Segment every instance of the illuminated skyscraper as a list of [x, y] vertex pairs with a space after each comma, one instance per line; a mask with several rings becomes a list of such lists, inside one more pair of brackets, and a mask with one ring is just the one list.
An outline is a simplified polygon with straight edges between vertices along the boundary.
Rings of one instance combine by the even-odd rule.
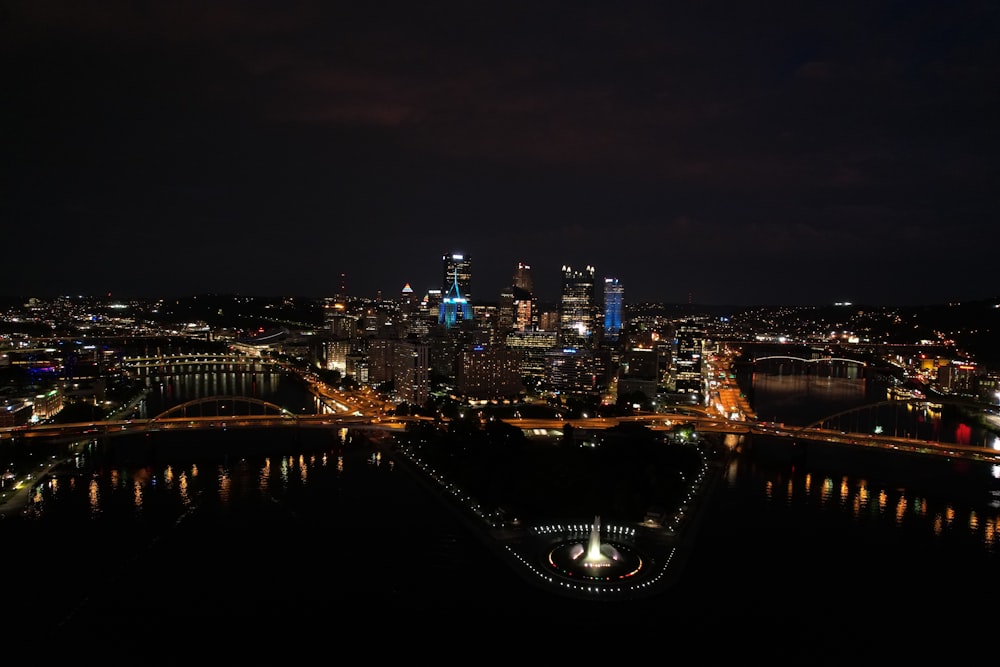
[[454, 285], [457, 284], [459, 296], [463, 297], [467, 303], [472, 303], [471, 288], [471, 258], [460, 253], [452, 253], [443, 255], [442, 293], [448, 295]]
[[426, 402], [429, 395], [430, 382], [429, 377], [429, 345], [414, 339], [396, 341], [394, 349], [395, 354], [393, 371], [394, 393], [397, 399], [416, 405], [422, 405]]
[[704, 330], [700, 323], [694, 319], [686, 319], [678, 322], [676, 329], [676, 341], [677, 351], [675, 359], [676, 369], [676, 391], [680, 393], [687, 393], [700, 394], [702, 390], [702, 364], [703, 344], [705, 335]]
[[416, 308], [417, 300], [414, 292], [409, 283], [406, 283], [402, 289], [400, 295], [400, 306], [404, 313], [412, 313]]
[[619, 282], [617, 278], [605, 278], [604, 289], [604, 340], [613, 343], [617, 341], [622, 329], [623, 301], [624, 297], [624, 288]]
[[533, 284], [529, 266], [519, 262], [514, 272], [512, 285], [504, 288], [500, 295], [498, 328], [503, 334], [514, 330], [521, 331], [529, 331], [538, 329], [538, 313], [537, 302], [533, 292]]
[[513, 277], [513, 286], [530, 293], [534, 292], [530, 266], [519, 262]]
[[441, 303], [439, 309], [438, 323], [449, 329], [456, 325], [460, 321], [471, 318], [471, 307], [466, 298], [462, 295], [457, 275], [454, 275], [452, 283]]
[[557, 346], [557, 335], [555, 331], [527, 330], [523, 331], [514, 331], [506, 335], [505, 343], [508, 347], [520, 353], [520, 371], [522, 378], [530, 383], [535, 384], [544, 380], [547, 370], [547, 353]]
[[563, 266], [562, 292], [559, 313], [559, 329], [560, 345], [567, 347], [588, 347], [592, 345], [595, 332], [594, 267], [588, 265], [584, 271], [577, 271], [568, 266]]

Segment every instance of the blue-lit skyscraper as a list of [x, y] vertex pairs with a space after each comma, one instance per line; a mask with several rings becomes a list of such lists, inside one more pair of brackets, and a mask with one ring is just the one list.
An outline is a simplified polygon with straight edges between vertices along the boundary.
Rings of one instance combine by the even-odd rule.
[[457, 275], [453, 277], [453, 281], [440, 305], [438, 323], [450, 329], [458, 322], [470, 317], [470, 307], [467, 300], [462, 294]]
[[442, 284], [442, 294], [448, 295], [454, 284], [458, 285], [458, 292], [469, 304], [472, 300], [471, 289], [471, 258], [461, 253], [455, 252], [443, 255], [442, 260], [443, 265]]
[[604, 289], [604, 337], [605, 341], [613, 343], [617, 341], [621, 332], [623, 311], [624, 289], [617, 278], [605, 278]]
[[449, 329], [459, 321], [471, 318], [471, 258], [461, 253], [454, 252], [443, 255], [442, 260], [443, 267], [442, 292], [444, 296], [439, 307], [438, 323]]

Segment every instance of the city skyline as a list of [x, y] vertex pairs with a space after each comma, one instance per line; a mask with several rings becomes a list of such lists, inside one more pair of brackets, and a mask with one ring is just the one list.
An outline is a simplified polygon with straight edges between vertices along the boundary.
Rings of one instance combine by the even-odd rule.
[[594, 266], [597, 281], [616, 276], [626, 288], [626, 301], [720, 305], [853, 303], [913, 305], [994, 298], [996, 156], [1000, 153], [997, 31], [1000, 14], [985, 2], [752, 6], [730, 1], [683, 8], [633, 2], [606, 8], [566, 3], [393, 3], [370, 7], [298, 0], [272, 5], [230, 3], [137, 6], [116, 0], [93, 5], [59, 1], [6, 3], [0, 31], [11, 133], [3, 148], [8, 168], [0, 204], [8, 252], [0, 266], [0, 294], [45, 297], [80, 294], [149, 297], [205, 293], [321, 297], [336, 294], [343, 274], [351, 295], [397, 295], [406, 283], [418, 294], [439, 284], [442, 253], [463, 252], [474, 258], [473, 301], [496, 301], [519, 263], [530, 265], [539, 299], [558, 300], [562, 266]]

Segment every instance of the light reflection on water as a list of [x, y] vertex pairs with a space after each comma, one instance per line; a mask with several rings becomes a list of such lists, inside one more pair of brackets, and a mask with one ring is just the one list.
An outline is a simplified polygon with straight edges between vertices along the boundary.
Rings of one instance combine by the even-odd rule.
[[[854, 525], [874, 529], [881, 539], [900, 531], [925, 535], [927, 539], [940, 546], [977, 546], [991, 554], [1000, 550], [1000, 495], [990, 496], [984, 487], [981, 501], [967, 500], [946, 491], [930, 496], [905, 487], [874, 484], [868, 477], [870, 471], [846, 466], [846, 474], [822, 473], [802, 467], [779, 468], [771, 471], [758, 470], [764, 477], [755, 481], [759, 489], [756, 493], [769, 502], [778, 502], [797, 517], [810, 508], [819, 508], [819, 513], [808, 512], [809, 521], [846, 520]], [[889, 405], [876, 409], [852, 410], [885, 401], [887, 388], [876, 382], [862, 380], [811, 378], [800, 375], [772, 375], [757, 373], [752, 377], [753, 405], [761, 418], [803, 425], [844, 411], [844, 420], [837, 426], [849, 431], [874, 432], [879, 429], [892, 434], [1000, 448], [1000, 436], [974, 423], [963, 422], [960, 415], [949, 416], [937, 405]], [[739, 486], [734, 477], [739, 466], [729, 465], [730, 489]], [[1000, 479], [1000, 466], [993, 466], [990, 475], [994, 480]], [[834, 493], [840, 502], [833, 502]]]
[[[153, 466], [147, 462], [103, 467], [98, 463], [81, 462], [71, 470], [57, 471], [33, 489], [25, 514], [34, 519], [68, 518], [76, 514], [98, 518], [103, 516], [115, 520], [123, 518], [123, 510], [135, 520], [155, 508], [159, 516], [167, 508], [174, 508], [177, 517], [194, 506], [196, 499], [206, 494], [216, 500], [221, 507], [247, 505], [256, 496], [268, 496], [306, 488], [313, 484], [312, 471], [329, 468], [337, 475], [344, 474], [345, 468], [343, 452], [311, 451], [273, 456], [262, 454], [256, 457], [225, 458], [222, 462], [211, 462], [213, 474], [208, 478], [200, 472], [206, 461], [168, 462]], [[336, 448], [342, 446], [344, 441], [335, 437], [326, 441]], [[315, 484], [329, 484], [329, 478], [316, 478]]]
[[217, 493], [221, 503], [224, 506], [229, 505], [230, 501], [231, 480], [228, 468], [221, 466], [217, 467], [217, 478], [218, 482], [217, 487]]
[[[856, 524], [893, 526], [897, 530], [903, 530], [936, 536], [939, 540], [972, 539], [991, 553], [1000, 549], [1000, 508], [964, 505], [941, 499], [935, 499], [902, 487], [873, 487], [870, 481], [862, 477], [824, 475], [817, 491], [812, 483], [815, 472], [795, 470], [773, 470], [763, 472], [758, 492], [769, 503], [778, 503], [799, 513], [803, 508], [818, 507], [827, 515], [825, 520], [842, 516]], [[734, 473], [732, 465], [726, 474], [730, 477]], [[876, 503], [869, 502], [874, 496]]]
[[142, 483], [137, 478], [133, 483], [134, 502], [137, 511], [141, 511], [143, 502], [143, 490]]
[[[322, 451], [228, 459], [223, 463], [211, 463], [212, 475], [201, 475], [204, 462], [166, 462], [155, 466], [117, 466], [85, 472], [85, 466], [76, 467], [71, 474], [53, 476], [36, 487], [28, 509], [32, 516], [42, 519], [50, 515], [69, 516], [79, 505], [78, 516], [93, 519], [119, 520], [128, 513], [132, 519], [172, 521], [195, 507], [204, 493], [223, 507], [244, 507], [258, 497], [281, 497], [295, 491], [333, 484], [346, 471], [343, 449], [332, 448]], [[923, 532], [945, 542], [959, 537], [971, 538], [992, 553], [1000, 548], [1000, 504], [975, 507], [917, 493], [906, 488], [876, 484], [863, 475], [824, 472], [797, 467], [756, 470], [757, 493], [808, 523], [841, 519], [858, 524], [883, 526], [887, 529]], [[735, 456], [723, 474], [729, 487], [746, 486], [746, 479], [739, 480], [742, 463]], [[392, 461], [370, 451], [363, 461], [371, 467], [392, 466]]]
[[88, 496], [91, 515], [97, 516], [101, 512], [100, 504], [100, 486], [96, 479], [92, 478], [89, 482], [88, 489]]
[[265, 457], [263, 466], [261, 467], [259, 477], [259, 488], [262, 493], [267, 493], [270, 485], [270, 477], [272, 473], [271, 462], [270, 457]]
[[852, 515], [856, 518], [858, 518], [868, 505], [869, 499], [869, 489], [866, 481], [862, 480], [859, 485], [857, 494], [854, 499]]
[[825, 478], [821, 486], [821, 496], [820, 494], [821, 505], [826, 505], [832, 493], [833, 483], [831, 478]]

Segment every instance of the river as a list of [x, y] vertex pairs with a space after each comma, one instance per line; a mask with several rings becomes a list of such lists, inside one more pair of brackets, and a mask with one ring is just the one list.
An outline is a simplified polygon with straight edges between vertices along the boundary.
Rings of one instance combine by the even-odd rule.
[[[10, 612], [7, 627], [13, 635], [84, 643], [94, 651], [137, 651], [195, 641], [252, 643], [285, 638], [297, 649], [369, 644], [393, 623], [437, 628], [440, 638], [462, 628], [503, 644], [514, 632], [543, 632], [571, 639], [658, 639], [670, 656], [700, 654], [828, 664], [889, 651], [898, 659], [930, 641], [957, 656], [978, 646], [993, 623], [988, 606], [1000, 591], [995, 575], [1000, 547], [1000, 507], [988, 484], [954, 494], [955, 484], [909, 486], [889, 468], [872, 478], [863, 458], [826, 456], [789, 459], [740, 443], [723, 469], [698, 520], [694, 544], [677, 584], [660, 597], [627, 602], [567, 600], [528, 584], [435, 496], [360, 434], [346, 431], [230, 431], [189, 433], [184, 457], [176, 457], [165, 440], [137, 461], [124, 457], [95, 467], [84, 451], [77, 472], [68, 471], [40, 489], [27, 516], [3, 521]], [[294, 387], [279, 376], [251, 388], [265, 401]], [[929, 476], [951, 479], [964, 473], [943, 462]], [[187, 400], [190, 380], [174, 382], [171, 401]], [[189, 452], [199, 441], [207, 444], [203, 455]], [[301, 408], [311, 400], [300, 385]]]

